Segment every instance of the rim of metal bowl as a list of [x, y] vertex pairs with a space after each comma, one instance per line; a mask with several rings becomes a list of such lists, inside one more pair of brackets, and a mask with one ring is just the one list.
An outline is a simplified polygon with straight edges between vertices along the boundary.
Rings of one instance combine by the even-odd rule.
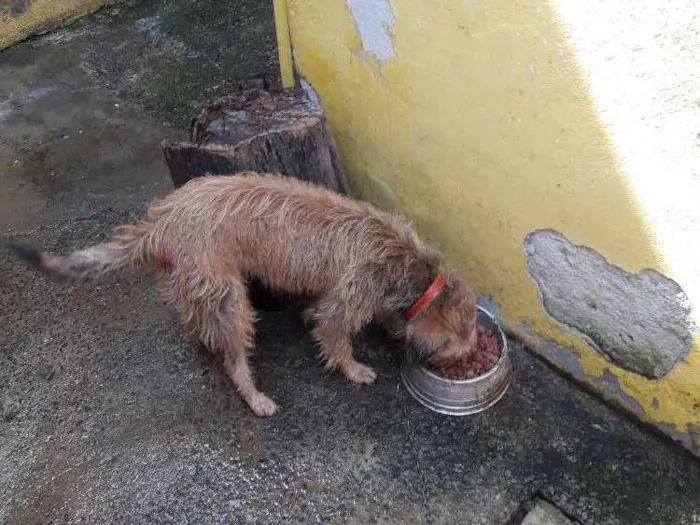
[[[407, 380], [404, 369], [402, 369], [401, 374], [404, 386], [418, 403], [424, 407], [434, 412], [444, 415], [459, 417], [474, 415], [485, 411], [492, 407], [496, 404], [504, 397], [510, 386], [512, 381], [512, 370], [507, 373], [506, 378], [501, 387], [493, 398], [484, 404], [480, 405], [476, 405], [470, 408], [460, 409], [449, 409], [439, 405], [427, 398]], [[511, 367], [510, 363], [506, 361], [505, 366]]]
[[468, 379], [452, 379], [444, 377], [436, 373], [416, 360], [412, 360], [413, 366], [418, 366], [427, 374], [440, 380], [456, 384], [468, 384], [483, 381], [491, 375], [495, 374], [496, 370], [506, 361], [508, 352], [507, 338], [496, 318], [493, 314], [481, 306], [477, 305], [476, 309], [489, 317], [498, 330], [497, 336], [502, 344], [501, 350], [501, 354], [498, 360], [491, 369], [484, 374]]
[[[401, 369], [402, 382], [413, 398], [420, 404], [432, 411], [445, 415], [454, 416], [466, 416], [482, 412], [490, 408], [503, 398], [510, 386], [513, 372], [508, 345], [508, 341], [502, 328], [493, 314], [481, 306], [477, 306], [479, 312], [487, 317], [495, 329], [491, 332], [500, 339], [501, 347], [501, 355], [495, 365], [485, 374], [469, 379], [452, 379], [444, 377], [434, 372], [413, 356], [410, 351], [406, 353]], [[457, 406], [443, 405], [436, 399], [432, 399], [428, 391], [423, 392], [410, 378], [415, 372], [443, 385], [451, 385], [456, 388], [469, 387], [477, 388], [492, 381], [496, 374], [502, 375], [490, 396], [482, 400], [482, 404], [462, 407]]]

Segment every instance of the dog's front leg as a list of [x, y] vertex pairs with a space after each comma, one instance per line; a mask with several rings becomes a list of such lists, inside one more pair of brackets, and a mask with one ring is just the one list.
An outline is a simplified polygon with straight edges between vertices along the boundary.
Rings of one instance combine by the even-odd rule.
[[314, 335], [321, 348], [321, 357], [325, 360], [327, 369], [339, 369], [350, 381], [360, 384], [372, 384], [376, 378], [376, 373], [369, 367], [355, 360], [353, 356], [353, 350], [351, 344], [351, 332], [341, 325], [335, 325], [320, 321], [314, 329]]

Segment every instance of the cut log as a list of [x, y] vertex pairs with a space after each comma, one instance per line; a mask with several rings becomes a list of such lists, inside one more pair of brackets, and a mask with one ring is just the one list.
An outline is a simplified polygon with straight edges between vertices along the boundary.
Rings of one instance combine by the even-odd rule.
[[[162, 146], [174, 185], [180, 187], [193, 178], [207, 174], [218, 175], [232, 175], [244, 171], [253, 171], [263, 173], [277, 173], [309, 181], [343, 194], [348, 194], [347, 180], [322, 108], [297, 92], [272, 94], [256, 88], [216, 100], [206, 106], [192, 123], [189, 142], [163, 141]], [[293, 298], [267, 289], [263, 283], [254, 280], [247, 284], [254, 307], [259, 310], [282, 310], [303, 305], [304, 298]]]
[[163, 141], [162, 146], [173, 182], [177, 188], [191, 179], [205, 174], [230, 175], [244, 171], [254, 171], [264, 173], [279, 173], [315, 183], [344, 194], [348, 192], [347, 181], [322, 108], [297, 92], [286, 92], [273, 95], [262, 90], [251, 90], [219, 99], [207, 105], [192, 123], [189, 142]]

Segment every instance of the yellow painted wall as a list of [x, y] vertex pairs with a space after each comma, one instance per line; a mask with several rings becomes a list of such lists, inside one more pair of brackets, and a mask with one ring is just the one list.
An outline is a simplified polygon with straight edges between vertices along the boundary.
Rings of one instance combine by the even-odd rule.
[[105, 5], [105, 0], [31, 0], [25, 10], [17, 13], [10, 12], [10, 10], [0, 11], [0, 50], [23, 39], [46, 30], [56, 25], [77, 17], [83, 16], [95, 11]]
[[344, 0], [288, 0], [289, 21], [296, 68], [321, 97], [356, 195], [383, 206], [392, 207], [414, 218], [420, 232], [441, 246], [447, 255], [483, 293], [493, 296], [510, 331], [520, 335], [537, 350], [547, 340], [573, 350], [586, 382], [612, 401], [620, 403], [697, 451], [700, 443], [700, 345], [696, 343], [691, 355], [660, 380], [649, 380], [611, 364], [577, 336], [552, 322], [544, 311], [535, 284], [527, 273], [523, 248], [524, 236], [536, 229], [551, 228], [563, 233], [572, 243], [590, 246], [612, 263], [630, 272], [652, 267], [672, 278], [677, 277], [663, 256], [644, 212], [620, 169], [617, 155], [590, 95], [584, 72], [548, 1], [493, 1], [413, 0], [391, 1], [394, 20], [388, 27], [394, 56], [381, 61], [363, 46], [356, 21]]

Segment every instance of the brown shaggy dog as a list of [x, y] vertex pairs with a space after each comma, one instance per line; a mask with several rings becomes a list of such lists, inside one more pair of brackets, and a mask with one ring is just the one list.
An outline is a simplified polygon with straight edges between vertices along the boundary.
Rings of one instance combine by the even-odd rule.
[[405, 219], [310, 184], [282, 176], [245, 173], [234, 176], [198, 177], [151, 206], [141, 223], [120, 227], [111, 241], [61, 257], [14, 245], [17, 254], [47, 273], [74, 278], [94, 278], [126, 266], [157, 268], [160, 279], [160, 290], [167, 301], [180, 308], [184, 326], [212, 351], [222, 354], [226, 372], [252, 410], [259, 416], [273, 415], [277, 405], [255, 387], [246, 356], [253, 344], [255, 314], [247, 297], [246, 280], [254, 276], [272, 288], [317, 299], [307, 316], [316, 323], [313, 332], [328, 368], [338, 369], [352, 382], [370, 384], [377, 377], [371, 368], [354, 360], [350, 337], [373, 318], [387, 325], [397, 335], [407, 338], [419, 352], [436, 366], [448, 366], [468, 356], [476, 341], [474, 294], [454, 275], [440, 275], [440, 254], [423, 243]]

